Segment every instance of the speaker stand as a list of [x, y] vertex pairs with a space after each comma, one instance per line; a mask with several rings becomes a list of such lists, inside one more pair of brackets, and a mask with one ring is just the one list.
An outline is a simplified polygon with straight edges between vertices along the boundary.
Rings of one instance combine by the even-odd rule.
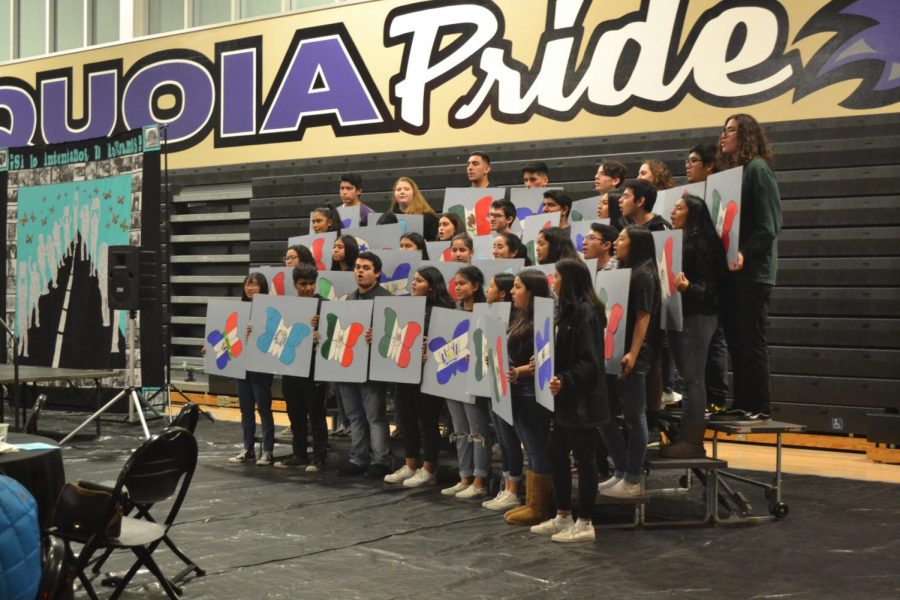
[[129, 417], [135, 413], [142, 427], [145, 439], [150, 439], [150, 433], [144, 413], [147, 409], [161, 419], [162, 417], [141, 395], [135, 385], [135, 359], [134, 336], [134, 323], [136, 315], [136, 310], [130, 310], [127, 322], [127, 340], [126, 347], [129, 351], [129, 359], [127, 383], [116, 396], [95, 412], [59, 442], [61, 446], [92, 422], [114, 406], [121, 399], [127, 397], [129, 401]]

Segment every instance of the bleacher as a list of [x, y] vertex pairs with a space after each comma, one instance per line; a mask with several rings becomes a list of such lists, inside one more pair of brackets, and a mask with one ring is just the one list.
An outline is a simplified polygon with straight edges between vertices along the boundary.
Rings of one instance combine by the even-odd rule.
[[[779, 238], [779, 275], [770, 306], [770, 351], [772, 359], [773, 417], [809, 425], [809, 431], [866, 434], [867, 413], [896, 415], [900, 409], [900, 194], [900, 114], [762, 124], [775, 149], [775, 168], [783, 199], [784, 227]], [[564, 186], [575, 199], [592, 196], [597, 157], [617, 158], [635, 175], [643, 158], [665, 160], [680, 183], [684, 178], [684, 157], [694, 143], [717, 141], [719, 127], [584, 138], [335, 157], [176, 171], [169, 173], [173, 196], [172, 247], [173, 380], [187, 390], [182, 364], [198, 371], [206, 298], [239, 296], [241, 281], [250, 266], [279, 263], [288, 236], [308, 233], [308, 212], [328, 200], [338, 203], [337, 188], [341, 172], [358, 171], [364, 178], [364, 202], [381, 212], [389, 205], [391, 185], [401, 174], [414, 178], [433, 207], [440, 210], [444, 187], [466, 185], [463, 165], [470, 151], [478, 148], [493, 156], [492, 185], [521, 185], [520, 165], [530, 159], [545, 160], [551, 171], [551, 184]], [[201, 374], [194, 389], [206, 389], [205, 378]]]

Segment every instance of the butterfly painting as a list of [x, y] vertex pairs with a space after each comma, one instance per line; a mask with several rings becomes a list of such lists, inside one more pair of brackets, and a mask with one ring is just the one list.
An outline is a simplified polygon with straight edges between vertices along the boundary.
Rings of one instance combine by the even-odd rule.
[[392, 360], [401, 368], [407, 368], [416, 356], [421, 363], [421, 353], [415, 353], [413, 345], [418, 338], [422, 330], [421, 324], [414, 322], [407, 322], [403, 326], [394, 309], [387, 306], [384, 310], [385, 320], [383, 334], [378, 343], [378, 352], [382, 357]]
[[271, 289], [275, 295], [284, 296], [285, 294], [285, 273], [282, 271], [280, 271], [271, 278]]
[[408, 293], [409, 279], [412, 266], [408, 263], [403, 263], [398, 265], [392, 274], [388, 274], [383, 268], [380, 277], [380, 285], [393, 295], [405, 295]]
[[265, 329], [256, 342], [257, 347], [261, 352], [271, 355], [287, 366], [292, 364], [296, 358], [298, 345], [311, 333], [311, 327], [304, 323], [296, 323], [290, 326], [286, 324], [280, 312], [275, 307], [267, 307], [265, 311], [266, 315]]
[[543, 331], [539, 330], [535, 330], [535, 366], [538, 388], [544, 391], [553, 375], [553, 359], [551, 354], [552, 344], [552, 339], [550, 335], [551, 322], [549, 318], [544, 319]]
[[606, 310], [607, 325], [604, 337], [604, 357], [606, 361], [610, 361], [613, 357], [615, 348], [615, 339], [624, 315], [624, 309], [621, 303], [610, 303], [609, 299], [609, 295], [606, 288], [601, 288], [598, 295]]
[[428, 343], [429, 350], [433, 353], [437, 366], [436, 380], [439, 384], [444, 385], [448, 383], [455, 374], [468, 372], [470, 357], [468, 345], [470, 322], [467, 318], [455, 327], [452, 338], [448, 340], [442, 337], [433, 338]]
[[326, 318], [327, 326], [325, 339], [321, 347], [321, 356], [327, 360], [336, 362], [345, 368], [350, 367], [354, 359], [354, 348], [365, 329], [361, 323], [353, 322], [345, 328], [336, 314], [329, 313]]
[[723, 202], [721, 195], [717, 188], [713, 192], [713, 201], [712, 214], [715, 224], [716, 230], [722, 241], [722, 242], [727, 255], [731, 244], [731, 232], [735, 222], [738, 212], [738, 206], [736, 202], [732, 201]]
[[706, 183], [705, 200], [717, 232], [722, 241], [727, 257], [728, 262], [732, 263], [737, 260], [740, 223], [742, 182], [743, 176], [743, 167], [736, 167], [710, 175]]
[[659, 275], [662, 291], [662, 301], [664, 302], [674, 295], [676, 291], [676, 276], [673, 272], [673, 267], [672, 254], [674, 241], [672, 237], [668, 237], [664, 242], [662, 252], [658, 259], [658, 265]]
[[240, 356], [243, 350], [243, 346], [238, 331], [238, 313], [235, 311], [228, 315], [225, 324], [224, 331], [216, 330], [211, 331], [207, 337], [207, 341], [212, 345], [215, 356], [215, 362], [218, 369], [221, 370], [225, 368], [231, 360]]
[[317, 270], [324, 271], [328, 269], [328, 268], [325, 264], [323, 257], [326, 239], [322, 238], [318, 238], [313, 241], [310, 247], [313, 257], [315, 261]]
[[663, 329], [681, 331], [683, 322], [681, 294], [677, 292], [676, 281], [676, 276], [682, 269], [682, 250], [683, 230], [669, 230], [651, 232], [653, 237], [655, 252], [658, 262], [657, 266], [660, 283], [662, 309], [660, 316], [660, 325]]
[[492, 378], [492, 396], [495, 400], [501, 398], [509, 393], [507, 373], [503, 366], [504, 356], [504, 341], [501, 337], [497, 337], [493, 346], [488, 352], [488, 361]]

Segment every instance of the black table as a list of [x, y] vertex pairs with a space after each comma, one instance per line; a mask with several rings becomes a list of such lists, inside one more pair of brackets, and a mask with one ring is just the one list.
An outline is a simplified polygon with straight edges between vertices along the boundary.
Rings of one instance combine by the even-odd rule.
[[[0, 472], [20, 482], [33, 496], [37, 502], [39, 513], [39, 522], [42, 527], [46, 526], [60, 491], [65, 482], [65, 476], [61, 451], [58, 447], [53, 449], [25, 450], [0, 455]], [[8, 433], [7, 442], [17, 444], [42, 442], [56, 445], [55, 440], [35, 435]]]

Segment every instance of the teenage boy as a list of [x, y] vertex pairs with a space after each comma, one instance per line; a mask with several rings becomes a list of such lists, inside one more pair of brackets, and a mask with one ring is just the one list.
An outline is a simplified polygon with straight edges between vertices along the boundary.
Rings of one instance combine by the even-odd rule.
[[601, 195], [618, 189], [625, 180], [627, 176], [627, 169], [621, 162], [613, 160], [608, 160], [600, 162], [594, 178], [594, 188], [597, 193]]
[[[364, 474], [368, 477], [380, 480], [391, 471], [390, 464], [389, 434], [386, 413], [385, 386], [383, 382], [367, 381], [363, 383], [337, 383], [341, 399], [351, 424], [351, 445], [349, 462], [338, 471], [339, 475], [347, 476]], [[372, 252], [365, 251], [358, 254], [354, 271], [358, 289], [348, 296], [348, 301], [373, 299], [378, 296], [391, 296], [390, 292], [379, 285], [382, 263], [380, 258]], [[371, 341], [371, 327], [366, 334], [367, 341]]]
[[685, 163], [686, 173], [688, 182], [692, 183], [705, 181], [712, 174], [716, 172], [716, 146], [712, 144], [698, 144], [691, 148]]
[[516, 209], [510, 200], [503, 199], [493, 200], [490, 206], [488, 217], [492, 231], [498, 234], [512, 233], [511, 226], [516, 217]]
[[618, 261], [613, 255], [613, 244], [618, 236], [618, 231], [610, 225], [599, 223], [592, 223], [590, 232], [584, 237], [582, 245], [583, 256], [586, 260], [597, 259], [597, 272], [607, 270], [612, 270], [618, 268]]
[[[313, 473], [322, 471], [325, 467], [327, 436], [325, 401], [326, 384], [314, 380], [314, 363], [307, 377], [284, 375], [282, 379], [284, 400], [291, 427], [293, 455], [275, 462], [273, 466], [277, 468], [288, 468], [304, 466], [306, 472]], [[315, 298], [319, 301], [316, 313], [310, 322], [314, 331], [317, 327], [321, 298], [316, 292], [316, 284], [318, 272], [315, 266], [303, 262], [294, 267], [292, 275], [294, 285], [299, 297]], [[307, 418], [312, 432], [313, 442], [313, 459], [310, 463], [307, 453]]]
[[368, 226], [368, 215], [374, 211], [361, 201], [362, 187], [362, 178], [360, 174], [356, 173], [346, 173], [341, 175], [339, 191], [343, 206], [348, 207], [360, 205], [360, 226]]
[[644, 227], [651, 231], [659, 231], [671, 229], [671, 224], [660, 216], [652, 212], [657, 196], [657, 192], [650, 181], [640, 179], [635, 179], [625, 182], [625, 188], [619, 201], [622, 216], [630, 223]]
[[525, 187], [529, 189], [546, 187], [549, 183], [549, 171], [546, 163], [539, 161], [533, 161], [525, 164], [522, 168], [523, 183]]
[[568, 216], [571, 210], [572, 204], [572, 198], [560, 190], [550, 190], [543, 193], [543, 207], [542, 212], [545, 213], [561, 212], [559, 227], [563, 229], [567, 229], [571, 226], [568, 221]]
[[485, 188], [490, 187], [489, 176], [491, 169], [491, 161], [489, 155], [480, 151], [476, 151], [469, 156], [467, 162], [467, 176], [471, 187], [476, 188]]

